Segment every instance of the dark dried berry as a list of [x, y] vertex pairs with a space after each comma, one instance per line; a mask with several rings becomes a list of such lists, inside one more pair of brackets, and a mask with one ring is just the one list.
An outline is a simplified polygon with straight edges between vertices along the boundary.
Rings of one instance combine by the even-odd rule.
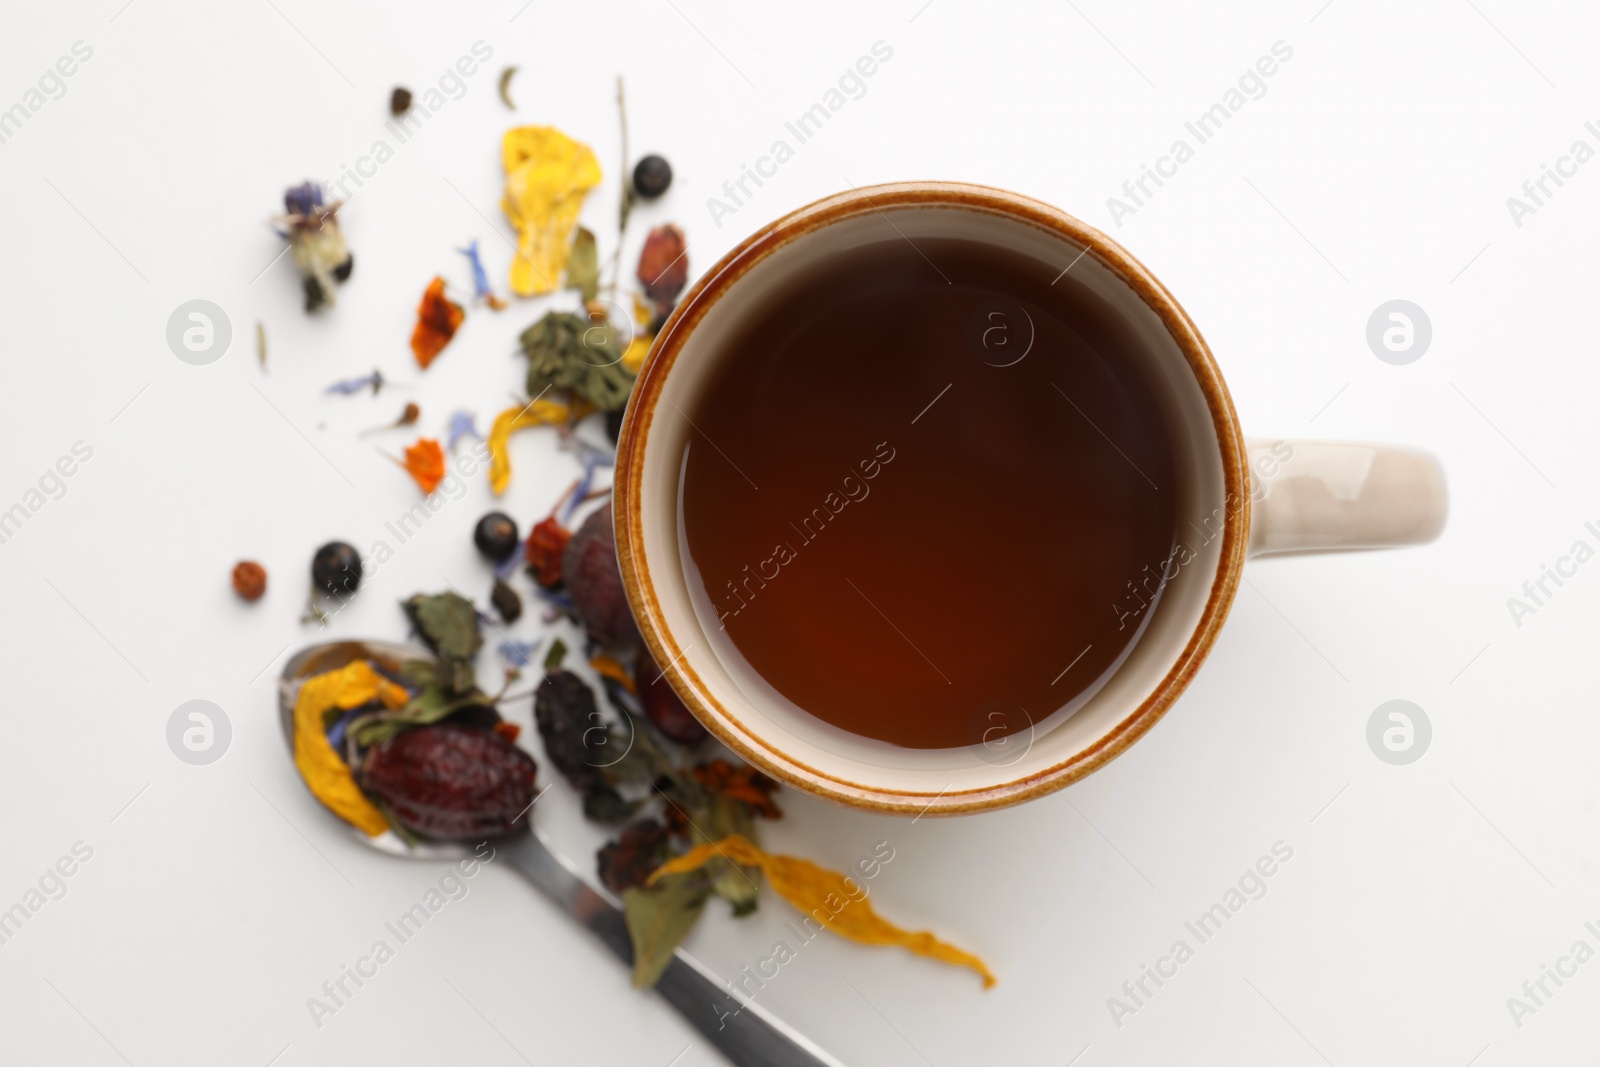
[[504, 562], [514, 554], [519, 546], [519, 533], [515, 520], [501, 512], [492, 512], [483, 516], [476, 525], [474, 532], [474, 543], [482, 554], [495, 562]]
[[465, 840], [508, 833], [526, 823], [526, 814], [535, 796], [536, 764], [528, 754], [491, 730], [441, 723], [409, 730], [368, 750], [361, 772], [363, 789], [385, 804], [400, 823], [419, 834], [438, 839]]
[[649, 650], [641, 644], [635, 663], [634, 674], [639, 699], [647, 716], [661, 733], [679, 743], [692, 744], [708, 736], [705, 728], [680, 699], [662, 670], [656, 664]]
[[257, 601], [266, 591], [267, 577], [265, 569], [259, 564], [252, 561], [240, 561], [232, 571], [232, 584], [235, 591], [239, 596], [248, 601]]
[[645, 819], [625, 827], [616, 841], [610, 842], [599, 850], [597, 857], [598, 874], [603, 884], [614, 893], [621, 894], [627, 889], [643, 885], [648, 876], [667, 859], [668, 834], [666, 828], [655, 819]]
[[312, 579], [315, 587], [331, 595], [354, 592], [359, 588], [363, 575], [362, 560], [357, 550], [345, 542], [330, 542], [317, 550], [312, 562]]
[[608, 734], [593, 693], [581, 678], [569, 671], [557, 670], [548, 673], [536, 691], [534, 701], [534, 717], [548, 757], [557, 770], [577, 789], [584, 790], [604, 780], [598, 768], [612, 758], [606, 749]]
[[459, 709], [447, 716], [442, 721], [466, 727], [487, 730], [493, 729], [503, 721], [499, 713], [493, 706], [473, 704]]
[[664, 194], [670, 186], [672, 178], [672, 170], [668, 162], [659, 155], [654, 154], [646, 156], [639, 160], [633, 173], [633, 189], [643, 199], [654, 199]]
[[410, 91], [403, 87], [396, 87], [392, 92], [390, 104], [391, 112], [396, 117], [403, 115], [411, 107], [412, 95]]
[[625, 413], [625, 407], [604, 413], [606, 434], [614, 444], [618, 441]]
[[332, 275], [337, 282], [342, 283], [348, 280], [352, 273], [353, 269], [353, 254], [348, 254], [344, 261], [337, 265], [332, 270]]
[[636, 637], [636, 630], [623, 585], [615, 548], [611, 504], [607, 504], [588, 517], [571, 539], [564, 555], [562, 571], [565, 586], [578, 616], [595, 640], [603, 644], [631, 641]]
[[523, 608], [521, 597], [512, 587], [502, 580], [496, 579], [490, 597], [491, 602], [506, 623], [514, 623], [520, 618]]
[[664, 316], [670, 311], [688, 279], [689, 262], [686, 252], [686, 238], [682, 230], [673, 224], [666, 224], [650, 230], [640, 257], [637, 274], [646, 294], [655, 305], [658, 315]]

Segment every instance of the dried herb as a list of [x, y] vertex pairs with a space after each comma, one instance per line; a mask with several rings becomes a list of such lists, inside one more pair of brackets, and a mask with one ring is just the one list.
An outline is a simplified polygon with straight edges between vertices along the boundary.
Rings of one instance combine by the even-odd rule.
[[253, 602], [260, 599], [265, 592], [267, 583], [267, 575], [265, 569], [258, 563], [251, 561], [241, 561], [232, 569], [231, 580], [233, 588], [240, 597], [247, 601]]
[[502, 101], [509, 110], [516, 110], [516, 106], [510, 95], [510, 84], [518, 69], [517, 65], [510, 65], [501, 73], [498, 84], [498, 92]]
[[651, 888], [632, 888], [623, 892], [624, 912], [634, 951], [633, 984], [637, 989], [653, 986], [671, 961], [673, 953], [702, 913], [708, 894], [704, 879], [694, 873], [660, 877]]
[[468, 247], [457, 250], [468, 257], [473, 276], [475, 295], [475, 299], [488, 305], [492, 310], [499, 311], [508, 306], [506, 301], [494, 293], [490, 284], [480, 255], [477, 241], [473, 240]]
[[403, 408], [400, 415], [394, 422], [375, 427], [362, 431], [361, 436], [413, 425], [420, 419], [420, 406], [413, 402], [407, 402]]
[[598, 655], [591, 658], [589, 662], [591, 668], [598, 674], [605, 678], [610, 678], [622, 686], [625, 691], [631, 694], [636, 694], [635, 682], [633, 676], [622, 663], [608, 655]]
[[594, 234], [586, 228], [580, 226], [577, 230], [566, 268], [566, 287], [580, 292], [585, 303], [594, 301], [598, 295], [600, 269], [597, 244]]
[[468, 840], [509, 833], [522, 824], [535, 796], [536, 768], [533, 758], [495, 731], [446, 723], [440, 723], [406, 731], [369, 749], [362, 765], [361, 780], [367, 791], [386, 806], [398, 822], [417, 833], [444, 840]]
[[546, 672], [554, 671], [560, 668], [568, 651], [566, 644], [560, 638], [556, 638], [552, 642], [543, 662], [543, 667]]
[[842, 937], [871, 945], [899, 945], [921, 956], [972, 969], [982, 977], [986, 988], [995, 984], [995, 978], [981, 959], [942, 941], [927, 931], [909, 933], [877, 915], [860, 883], [801, 858], [766, 853], [737, 833], [714, 843], [706, 843], [663, 865], [650, 877], [650, 884], [667, 884], [714, 861], [727, 858], [763, 870], [776, 892], [805, 914], [826, 916], [822, 925]]
[[554, 291], [566, 262], [572, 233], [588, 191], [601, 181], [601, 170], [592, 150], [553, 127], [529, 126], [509, 129], [502, 140], [502, 156], [507, 178], [502, 206], [519, 235], [518, 253], [511, 266], [510, 287], [519, 296], [531, 296]]
[[[598, 783], [590, 787], [583, 795], [583, 810], [585, 818], [599, 823], [612, 824], [622, 822], [636, 814], [652, 798], [646, 797], [633, 800], [624, 799], [610, 784]], [[607, 864], [606, 849], [602, 848], [599, 857], [603, 882], [606, 877], [604, 873]], [[652, 866], [646, 868], [631, 884], [640, 884], [645, 876], [653, 870]], [[620, 892], [627, 886], [615, 886], [607, 882], [614, 892]]]
[[447, 473], [443, 449], [436, 439], [419, 438], [417, 442], [405, 450], [405, 468], [425, 494], [432, 494]]
[[592, 691], [577, 675], [565, 670], [548, 671], [536, 692], [534, 711], [536, 724], [551, 763], [576, 789], [583, 791], [604, 780], [598, 766], [607, 760], [606, 746], [611, 739], [600, 714]]
[[403, 602], [402, 606], [422, 640], [439, 659], [434, 681], [445, 691], [458, 694], [473, 691], [475, 686], [475, 672], [471, 663], [482, 645], [479, 616], [471, 602], [452, 591], [434, 595], [418, 594]]
[[[617, 840], [610, 842], [597, 853], [598, 874], [603, 884], [614, 893], [621, 894], [627, 890], [644, 884], [649, 877], [668, 857], [668, 835], [664, 825], [655, 819], [643, 819], [629, 825], [622, 830]], [[585, 813], [589, 815], [590, 797], [596, 794], [592, 791], [585, 797]], [[596, 821], [613, 821], [602, 818]]]
[[720, 758], [692, 768], [692, 774], [696, 781], [710, 791], [746, 804], [753, 813], [769, 819], [780, 819], [782, 814], [770, 797], [777, 788], [777, 783], [748, 764], [737, 767]]
[[648, 235], [638, 265], [637, 276], [647, 296], [653, 303], [658, 320], [664, 318], [672, 309], [688, 278], [688, 264], [686, 240], [682, 231], [675, 225], [667, 224], [652, 229]]
[[521, 597], [511, 586], [502, 580], [496, 578], [490, 597], [491, 602], [506, 623], [513, 624], [522, 616], [523, 608]]
[[445, 283], [442, 277], [436, 276], [427, 287], [417, 309], [417, 320], [410, 341], [412, 351], [419, 366], [425, 370], [451, 340], [464, 319], [464, 310], [445, 296]]
[[496, 417], [485, 443], [490, 455], [490, 482], [492, 491], [497, 495], [502, 494], [509, 483], [511, 473], [508, 444], [511, 433], [527, 428], [549, 424], [561, 425], [579, 419], [594, 409], [586, 403], [579, 401], [570, 405], [562, 401], [537, 399], [526, 405], [507, 409]]
[[446, 446], [449, 451], [454, 453], [457, 445], [461, 438], [468, 436], [481, 440], [484, 436], [476, 429], [474, 413], [465, 411], [456, 411], [450, 417], [447, 428], [447, 439]]
[[328, 394], [352, 395], [370, 387], [373, 396], [377, 396], [386, 380], [379, 370], [375, 369], [370, 375], [336, 381], [323, 391]]
[[562, 584], [562, 566], [564, 555], [572, 535], [552, 514], [533, 526], [526, 543], [525, 553], [530, 573], [541, 586], [547, 589], [559, 589]]
[[356, 661], [342, 668], [308, 678], [299, 689], [294, 710], [294, 760], [311, 793], [338, 816], [373, 837], [383, 832], [389, 823], [357, 787], [350, 769], [330, 744], [323, 725], [323, 714], [332, 709], [350, 710], [380, 701], [384, 707], [397, 708], [408, 702], [407, 691], [377, 674], [366, 661]]
[[551, 311], [521, 334], [520, 341], [522, 352], [529, 362], [527, 385], [529, 395], [538, 395], [548, 388], [569, 389], [603, 412], [625, 406], [633, 385], [634, 375], [621, 366], [623, 351], [616, 338], [615, 331], [602, 313], [595, 319], [568, 312]]
[[291, 257], [304, 276], [305, 310], [309, 312], [334, 304], [334, 286], [348, 279], [353, 267], [353, 258], [346, 245], [336, 216], [343, 202], [326, 203], [320, 186], [309, 181], [286, 191], [284, 199], [286, 214], [276, 220], [286, 228], [280, 232], [290, 244]]

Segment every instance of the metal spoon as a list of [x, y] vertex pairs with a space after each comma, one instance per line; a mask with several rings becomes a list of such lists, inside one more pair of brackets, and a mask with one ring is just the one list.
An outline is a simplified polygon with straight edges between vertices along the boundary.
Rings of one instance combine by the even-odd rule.
[[[738, 1002], [710, 969], [679, 947], [658, 982], [655, 991], [737, 1067], [845, 1067], [842, 1063], [750, 1001]], [[498, 851], [532, 884], [596, 935], [627, 966], [633, 963], [632, 945], [621, 909], [610, 895], [586, 882], [568, 862], [549, 849], [536, 832], [530, 812], [527, 831], [494, 840]], [[423, 650], [389, 642], [345, 640], [309, 647], [290, 659], [279, 680], [279, 709], [286, 740], [293, 752], [293, 711], [300, 684], [307, 678], [359, 660], [370, 660], [393, 672], [408, 660], [429, 658]], [[387, 853], [416, 859], [456, 861], [472, 854], [466, 845], [434, 842], [411, 847], [390, 831], [373, 838], [349, 827], [358, 840]]]

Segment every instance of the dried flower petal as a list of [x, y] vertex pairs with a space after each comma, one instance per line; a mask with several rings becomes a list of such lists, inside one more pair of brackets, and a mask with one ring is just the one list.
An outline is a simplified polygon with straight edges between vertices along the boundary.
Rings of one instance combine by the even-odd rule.
[[781, 818], [781, 812], [771, 798], [771, 793], [777, 789], [777, 783], [754, 768], [747, 765], [737, 767], [725, 760], [719, 758], [692, 768], [692, 774], [696, 781], [708, 789], [749, 805], [755, 813], [769, 819]]
[[589, 661], [590, 667], [603, 677], [611, 678], [617, 682], [630, 694], [636, 693], [636, 686], [633, 676], [624, 665], [617, 660], [607, 655], [597, 655]]
[[982, 976], [986, 989], [997, 981], [981, 959], [936, 938], [930, 931], [907, 932], [877, 915], [859, 882], [800, 858], [766, 853], [740, 834], [731, 834], [716, 843], [704, 844], [660, 867], [650, 877], [648, 885], [668, 876], [692, 871], [719, 857], [742, 865], [760, 867], [778, 893], [805, 914], [824, 916], [823, 925], [842, 937], [871, 945], [899, 945], [918, 955], [970, 968]]
[[507, 177], [503, 208], [519, 233], [518, 254], [511, 265], [510, 286], [516, 295], [531, 296], [554, 291], [566, 265], [572, 233], [588, 191], [601, 181], [601, 169], [592, 150], [553, 127], [528, 127], [509, 129], [503, 137], [502, 154]]
[[409, 698], [406, 690], [377, 674], [366, 661], [356, 661], [342, 668], [311, 677], [299, 688], [294, 711], [294, 761], [311, 792], [336, 815], [373, 837], [388, 829], [387, 820], [359, 789], [350, 770], [331, 745], [324, 730], [324, 714], [332, 709], [349, 710], [377, 700], [392, 709], [404, 706]]
[[425, 494], [432, 494], [446, 474], [446, 467], [443, 449], [437, 439], [419, 438], [417, 442], [405, 450], [405, 467]]
[[442, 277], [436, 276], [427, 287], [417, 309], [417, 321], [411, 339], [411, 348], [419, 366], [426, 369], [453, 337], [464, 318], [464, 310], [445, 296], [445, 283]]
[[496, 495], [502, 494], [509, 483], [511, 473], [508, 446], [510, 434], [518, 430], [546, 424], [561, 424], [580, 419], [595, 409], [585, 401], [577, 400], [570, 404], [555, 400], [537, 399], [530, 404], [505, 410], [496, 417], [486, 442], [490, 455], [490, 485]]
[[477, 241], [473, 240], [468, 247], [457, 250], [468, 257], [473, 276], [476, 299], [485, 303], [492, 309], [498, 311], [508, 306], [506, 301], [495, 294], [492, 290], [480, 254]]

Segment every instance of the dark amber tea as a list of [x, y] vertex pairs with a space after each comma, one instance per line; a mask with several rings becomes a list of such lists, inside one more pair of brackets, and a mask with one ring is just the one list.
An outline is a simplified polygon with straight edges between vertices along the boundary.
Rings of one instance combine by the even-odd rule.
[[693, 423], [679, 491], [687, 573], [716, 642], [802, 711], [853, 734], [918, 749], [981, 745], [1061, 714], [1114, 670], [1149, 617], [1146, 577], [1172, 556], [1177, 490], [1172, 449], [1157, 400], [1113, 315], [1046, 264], [994, 246], [957, 239], [907, 241], [891, 235], [792, 282], [710, 358], [720, 361], [710, 385], [684, 413]]

